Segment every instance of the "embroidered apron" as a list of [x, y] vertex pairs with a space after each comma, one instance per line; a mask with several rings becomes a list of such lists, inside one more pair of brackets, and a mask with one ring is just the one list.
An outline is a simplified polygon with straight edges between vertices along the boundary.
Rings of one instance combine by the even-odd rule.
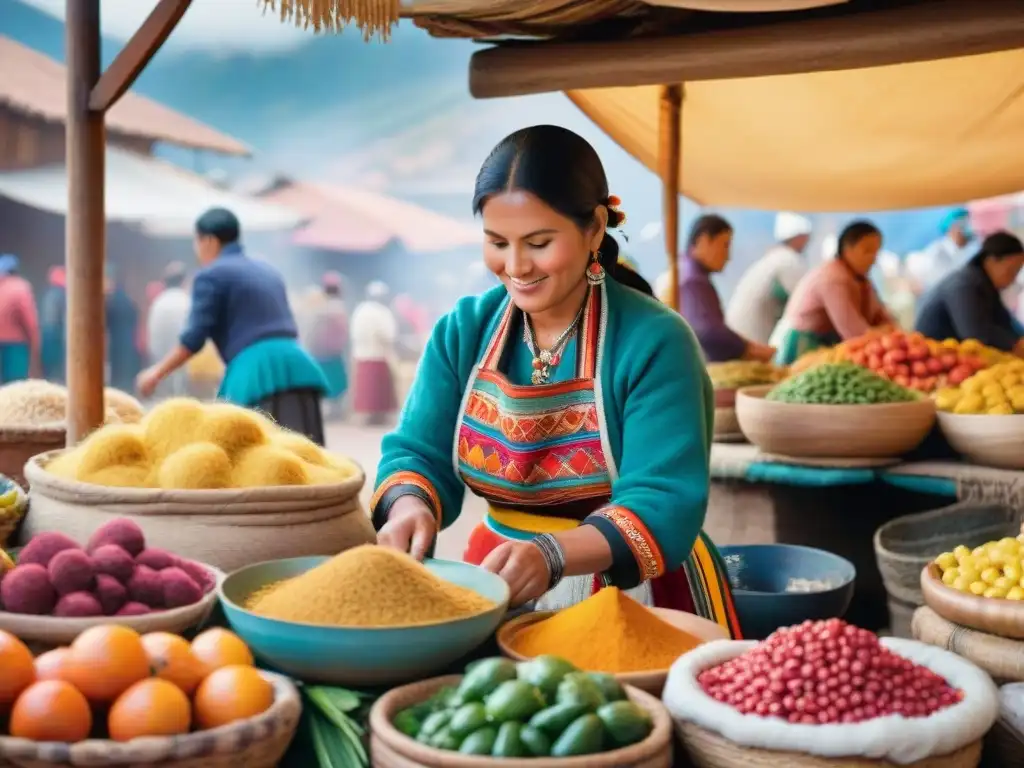
[[[568, 381], [539, 385], [513, 385], [501, 371], [511, 341], [522, 328], [523, 317], [510, 300], [480, 362], [471, 374], [457, 421], [453, 451], [454, 469], [466, 485], [490, 504], [486, 518], [471, 534], [464, 559], [478, 565], [495, 547], [508, 540], [528, 540], [541, 533], [556, 533], [577, 527], [586, 516], [610, 501], [612, 482], [617, 475], [603, 411], [599, 365], [606, 322], [605, 290], [600, 287], [590, 290], [577, 336], [576, 377]], [[702, 532], [687, 563], [680, 569], [639, 585], [628, 593], [644, 604], [685, 610], [721, 624], [735, 638], [741, 637], [722, 558]], [[603, 586], [601, 575], [569, 577], [537, 601], [537, 610], [559, 609], [581, 602]]]

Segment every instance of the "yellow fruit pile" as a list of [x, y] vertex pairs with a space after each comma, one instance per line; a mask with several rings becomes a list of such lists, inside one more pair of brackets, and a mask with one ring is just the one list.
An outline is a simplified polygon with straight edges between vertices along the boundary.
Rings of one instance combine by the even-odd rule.
[[303, 436], [283, 429], [259, 413], [226, 403], [204, 404], [196, 400], [181, 398], [165, 401], [152, 410], [138, 425], [109, 425], [96, 431], [72, 451], [65, 453], [46, 465], [47, 470], [60, 477], [103, 486], [194, 490], [275, 486], [302, 486], [338, 483], [357, 475], [361, 472], [352, 461], [330, 454]]
[[953, 551], [940, 554], [934, 563], [941, 569], [943, 583], [957, 590], [989, 598], [1000, 598], [1018, 601], [1024, 598], [1024, 534], [1016, 538], [1008, 537], [971, 549], [963, 545], [956, 547]]
[[733, 389], [745, 386], [750, 386], [764, 384], [772, 384], [782, 380], [786, 375], [786, 369], [765, 362], [735, 360], [726, 362], [707, 364], [707, 371], [715, 389]]
[[976, 373], [958, 386], [939, 390], [936, 394], [936, 405], [939, 410], [961, 414], [1011, 415], [1017, 413], [1024, 413], [1024, 360], [1013, 358], [1011, 362], [1001, 362]]

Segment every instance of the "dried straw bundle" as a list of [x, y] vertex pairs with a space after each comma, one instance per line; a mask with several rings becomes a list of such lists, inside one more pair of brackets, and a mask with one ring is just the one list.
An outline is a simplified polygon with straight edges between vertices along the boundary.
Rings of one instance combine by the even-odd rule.
[[304, 28], [312, 27], [315, 32], [337, 32], [354, 23], [363, 33], [364, 39], [368, 40], [376, 35], [386, 42], [390, 38], [391, 27], [399, 21], [400, 0], [259, 0], [264, 9], [278, 13], [282, 21], [290, 21]]

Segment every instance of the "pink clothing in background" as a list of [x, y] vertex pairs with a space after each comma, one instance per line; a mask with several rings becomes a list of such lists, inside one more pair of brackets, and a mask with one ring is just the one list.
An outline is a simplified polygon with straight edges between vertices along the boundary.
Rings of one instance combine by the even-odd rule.
[[39, 350], [40, 340], [38, 313], [32, 289], [28, 281], [18, 275], [0, 277], [0, 343], [14, 343], [27, 344], [34, 353]]
[[430, 333], [431, 328], [426, 310], [419, 306], [407, 294], [400, 294], [393, 299], [393, 308], [397, 316], [417, 335]]
[[872, 285], [868, 280], [857, 277], [846, 263], [839, 259], [832, 259], [814, 269], [801, 280], [787, 304], [785, 314], [787, 326], [793, 330], [807, 332], [825, 336], [835, 333], [844, 340], [861, 335], [873, 327], [893, 323], [893, 320], [879, 299]]
[[64, 267], [60, 266], [55, 266], [50, 268], [48, 275], [49, 284], [55, 287], [62, 288], [66, 288], [66, 272]]

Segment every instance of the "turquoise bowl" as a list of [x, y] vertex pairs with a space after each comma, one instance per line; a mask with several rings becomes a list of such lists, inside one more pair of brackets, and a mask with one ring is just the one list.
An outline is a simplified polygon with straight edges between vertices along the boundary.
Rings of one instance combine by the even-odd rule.
[[393, 628], [350, 628], [294, 623], [259, 616], [242, 608], [249, 595], [267, 585], [297, 576], [326, 561], [328, 557], [303, 557], [264, 562], [248, 566], [232, 573], [220, 585], [218, 595], [231, 629], [246, 642], [260, 661], [273, 669], [305, 681], [354, 686], [381, 686], [421, 679], [446, 668], [484, 643], [498, 627], [505, 615], [510, 595], [506, 582], [495, 574], [465, 563], [428, 559], [423, 563], [439, 578], [477, 592], [495, 603], [493, 610], [466, 618], [432, 624]]

